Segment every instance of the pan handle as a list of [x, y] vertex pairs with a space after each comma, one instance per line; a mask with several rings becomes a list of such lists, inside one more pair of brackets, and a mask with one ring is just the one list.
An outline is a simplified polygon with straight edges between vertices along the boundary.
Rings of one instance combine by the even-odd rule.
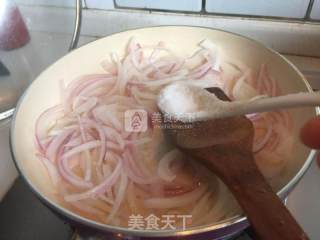
[[77, 48], [78, 43], [80, 35], [82, 20], [82, 0], [75, 0], [76, 4], [76, 15], [74, 29], [72, 39], [69, 47], [69, 51], [71, 51]]

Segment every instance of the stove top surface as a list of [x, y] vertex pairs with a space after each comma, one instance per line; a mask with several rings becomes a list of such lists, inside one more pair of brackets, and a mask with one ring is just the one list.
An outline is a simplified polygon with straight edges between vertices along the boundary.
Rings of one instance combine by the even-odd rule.
[[0, 239], [3, 240], [63, 240], [71, 239], [72, 234], [72, 230], [69, 225], [65, 223], [57, 217], [36, 198], [24, 181], [20, 178], [18, 178], [3, 200], [0, 204]]

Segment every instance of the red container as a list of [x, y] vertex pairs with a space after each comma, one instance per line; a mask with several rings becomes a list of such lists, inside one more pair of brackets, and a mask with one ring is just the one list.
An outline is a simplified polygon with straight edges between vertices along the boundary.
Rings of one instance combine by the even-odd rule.
[[24, 21], [17, 6], [9, 0], [2, 0], [0, 3], [0, 49], [5, 50], [10, 50], [24, 46], [30, 39], [30, 37]]

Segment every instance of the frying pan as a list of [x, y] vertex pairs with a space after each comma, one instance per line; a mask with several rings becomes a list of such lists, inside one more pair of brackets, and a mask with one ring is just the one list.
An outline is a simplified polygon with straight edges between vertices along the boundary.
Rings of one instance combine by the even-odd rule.
[[[143, 231], [135, 230], [103, 224], [83, 217], [63, 207], [56, 195], [45, 169], [35, 155], [35, 149], [33, 139], [36, 119], [43, 111], [59, 102], [59, 79], [64, 79], [66, 84], [78, 76], [90, 73], [100, 73], [104, 72], [99, 63], [111, 52], [116, 52], [119, 56], [123, 56], [127, 44], [130, 38], [134, 36], [143, 44], [154, 44], [162, 40], [179, 55], [184, 56], [191, 54], [201, 40], [208, 39], [212, 41], [220, 47], [223, 55], [243, 62], [253, 69], [257, 71], [262, 63], [266, 63], [270, 69], [270, 74], [276, 79], [284, 94], [301, 91], [313, 91], [306, 80], [296, 67], [281, 55], [257, 42], [239, 35], [219, 30], [200, 27], [178, 26], [158, 26], [127, 31], [114, 34], [88, 44], [70, 53], [59, 60], [43, 72], [29, 87], [19, 101], [12, 123], [11, 132], [11, 146], [13, 158], [20, 173], [33, 191], [39, 198], [43, 202], [56, 213], [74, 225], [94, 235], [104, 236], [110, 239], [148, 239], [152, 238], [177, 239], [225, 239], [238, 233], [249, 225], [244, 216], [236, 216], [217, 223], [213, 223], [184, 230]], [[282, 199], [286, 198], [301, 178], [310, 165], [315, 152], [304, 147], [298, 140], [299, 129], [306, 120], [316, 115], [316, 109], [311, 108], [292, 109], [293, 121], [293, 133], [296, 139], [293, 156], [289, 161], [283, 174], [283, 181], [276, 185], [279, 195]]]

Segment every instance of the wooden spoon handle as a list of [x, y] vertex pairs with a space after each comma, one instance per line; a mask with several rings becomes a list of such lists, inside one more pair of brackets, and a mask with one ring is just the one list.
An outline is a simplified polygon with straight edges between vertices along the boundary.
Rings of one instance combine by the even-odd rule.
[[[214, 171], [225, 183], [229, 188], [246, 214], [249, 221], [255, 230], [258, 237], [262, 240], [307, 240], [309, 239], [306, 234], [293, 217], [277, 195], [274, 192], [256, 166], [253, 156], [249, 154], [245, 157], [251, 158], [249, 160], [245, 160], [242, 156], [231, 155], [232, 160], [228, 157], [221, 159], [224, 163], [216, 160], [214, 154], [206, 154], [206, 165]], [[242, 161], [241, 164], [237, 164], [238, 161]], [[211, 161], [207, 160], [211, 157]]]
[[313, 92], [311, 93], [298, 93], [285, 95], [281, 96], [271, 97], [264, 97], [254, 100], [247, 100], [230, 102], [225, 110], [218, 113], [216, 112], [217, 106], [214, 104], [210, 105], [207, 115], [203, 118], [208, 119], [225, 118], [230, 117], [246, 115], [247, 114], [265, 112], [293, 108], [311, 106], [320, 106], [320, 96], [319, 92]]
[[267, 97], [255, 100], [249, 100], [245, 105], [240, 102], [233, 102], [233, 104], [237, 105], [237, 110], [239, 115], [243, 115], [251, 113], [264, 112], [283, 109], [310, 106], [316, 106], [320, 105], [320, 96], [319, 92], [314, 92], [310, 93], [297, 93], [274, 97]]
[[238, 179], [230, 180], [234, 183], [229, 185], [232, 192], [236, 197], [239, 203], [245, 212], [258, 237], [262, 240], [305, 240], [309, 239], [303, 230], [293, 217], [277, 195], [276, 195], [260, 173], [256, 171], [256, 172], [250, 174], [250, 181]]

